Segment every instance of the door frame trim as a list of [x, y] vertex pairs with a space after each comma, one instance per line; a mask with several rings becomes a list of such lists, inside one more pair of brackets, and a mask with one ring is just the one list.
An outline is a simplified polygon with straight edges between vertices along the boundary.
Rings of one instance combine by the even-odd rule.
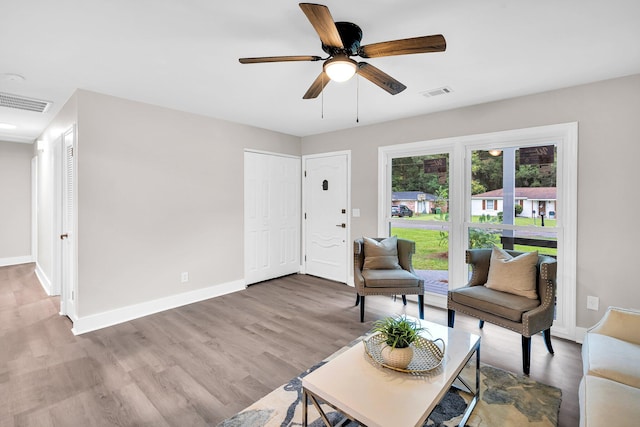
[[[62, 154], [64, 150], [64, 145], [63, 132], [51, 143], [52, 151], [50, 159], [52, 175], [51, 185], [52, 203], [51, 228], [52, 232], [51, 239], [52, 240], [51, 253], [52, 270], [51, 277], [51, 295], [61, 295], [62, 291], [62, 275], [61, 277], [62, 252], [59, 235], [61, 235], [62, 199], [62, 177], [64, 173]], [[64, 302], [60, 297], [60, 315], [66, 314], [64, 310]]]
[[351, 245], [348, 243], [352, 240], [351, 235], [351, 218], [352, 214], [351, 205], [351, 150], [343, 150], [339, 151], [320, 153], [302, 156], [301, 175], [301, 187], [302, 191], [301, 204], [301, 259], [301, 263], [300, 270], [301, 274], [306, 274], [306, 225], [304, 216], [306, 212], [305, 208], [307, 200], [307, 189], [305, 177], [307, 160], [325, 157], [346, 156], [346, 167], [347, 181], [346, 196], [347, 200], [346, 231], [347, 241], [345, 247], [345, 261], [347, 269], [345, 281], [349, 286], [354, 286], [353, 271], [349, 267], [351, 264]]

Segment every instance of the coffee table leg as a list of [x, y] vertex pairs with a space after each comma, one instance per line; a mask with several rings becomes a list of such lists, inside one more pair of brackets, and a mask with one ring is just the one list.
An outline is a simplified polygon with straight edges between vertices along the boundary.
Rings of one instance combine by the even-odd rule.
[[322, 409], [314, 394], [309, 392], [303, 387], [303, 391], [302, 402], [303, 406], [302, 410], [303, 426], [308, 426], [308, 421], [307, 404], [309, 398], [318, 412], [326, 427], [332, 427], [331, 423]]
[[480, 397], [480, 343], [479, 341], [476, 350], [476, 387], [475, 393], [467, 408], [461, 421], [458, 426], [460, 427], [464, 427], [468, 420]]
[[306, 389], [303, 388], [302, 403], [302, 425], [303, 427], [307, 427], [308, 423], [307, 407], [308, 399], [307, 393]]

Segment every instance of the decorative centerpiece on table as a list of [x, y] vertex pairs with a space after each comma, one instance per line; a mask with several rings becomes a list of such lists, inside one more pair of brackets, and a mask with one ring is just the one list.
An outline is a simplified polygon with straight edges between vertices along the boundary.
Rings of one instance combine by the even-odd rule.
[[403, 315], [396, 317], [388, 317], [375, 322], [372, 332], [378, 332], [385, 343], [381, 350], [381, 356], [385, 364], [393, 368], [404, 369], [409, 365], [413, 358], [414, 352], [411, 343], [415, 346], [420, 346], [422, 341], [418, 340], [421, 331], [426, 331], [426, 329], [420, 326], [419, 321], [412, 320]]

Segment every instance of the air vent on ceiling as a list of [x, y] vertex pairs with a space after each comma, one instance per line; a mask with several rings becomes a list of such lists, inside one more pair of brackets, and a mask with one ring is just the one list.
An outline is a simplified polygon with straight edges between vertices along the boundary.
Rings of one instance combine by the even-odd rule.
[[439, 88], [430, 90], [422, 92], [421, 93], [422, 95], [426, 97], [430, 97], [447, 94], [453, 92], [451, 88], [447, 86]]
[[5, 107], [35, 112], [44, 113], [48, 110], [52, 103], [49, 101], [34, 99], [6, 93], [0, 92], [0, 107]]

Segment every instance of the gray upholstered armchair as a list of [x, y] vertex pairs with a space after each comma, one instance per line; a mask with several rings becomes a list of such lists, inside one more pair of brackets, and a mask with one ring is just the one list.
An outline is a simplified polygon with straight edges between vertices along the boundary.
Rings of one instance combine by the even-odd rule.
[[[406, 306], [406, 295], [418, 295], [419, 318], [424, 319], [424, 281], [414, 271], [412, 265], [412, 257], [415, 252], [415, 242], [404, 239], [397, 239], [397, 258], [396, 265], [393, 269], [388, 265], [383, 265], [387, 260], [382, 263], [378, 261], [372, 262], [371, 251], [365, 254], [365, 238], [360, 238], [354, 241], [354, 279], [356, 291], [356, 306], [360, 304], [360, 321], [364, 322], [365, 296], [372, 295], [402, 295], [403, 302]], [[373, 238], [367, 244], [368, 249], [372, 247], [371, 242], [393, 241], [397, 238], [393, 237], [388, 240], [384, 238]], [[365, 260], [366, 256], [370, 257]]]
[[[537, 255], [537, 264], [534, 258], [531, 263], [535, 266], [535, 294], [526, 296], [498, 290], [485, 286], [488, 281], [492, 256], [492, 249], [471, 249], [466, 251], [466, 262], [472, 266], [472, 274], [467, 286], [448, 291], [448, 321], [449, 327], [454, 327], [455, 312], [460, 312], [480, 319], [479, 327], [483, 328], [484, 320], [514, 331], [522, 335], [522, 348], [523, 370], [525, 374], [529, 375], [530, 367], [531, 336], [542, 331], [548, 352], [553, 354], [550, 331], [554, 318], [557, 262], [553, 257], [542, 255]], [[526, 253], [514, 251], [502, 251], [516, 257]]]

